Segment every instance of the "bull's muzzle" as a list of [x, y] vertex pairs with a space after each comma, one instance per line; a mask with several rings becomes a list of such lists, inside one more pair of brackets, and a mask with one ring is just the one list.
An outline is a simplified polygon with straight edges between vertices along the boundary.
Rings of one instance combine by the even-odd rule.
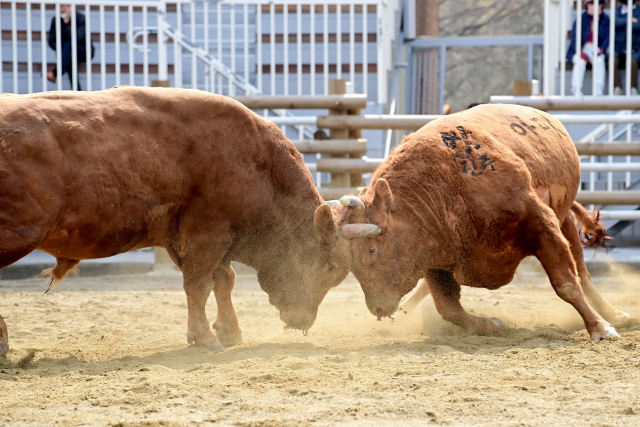
[[280, 310], [280, 319], [286, 324], [288, 328], [296, 329], [306, 331], [311, 328], [315, 320], [316, 316], [316, 312], [311, 312], [296, 310]]

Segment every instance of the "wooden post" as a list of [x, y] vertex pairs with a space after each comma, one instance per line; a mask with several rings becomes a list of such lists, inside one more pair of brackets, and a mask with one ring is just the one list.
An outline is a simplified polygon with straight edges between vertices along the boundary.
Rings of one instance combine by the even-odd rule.
[[170, 87], [170, 81], [168, 80], [152, 80], [151, 82], [151, 86], [154, 87]]
[[532, 82], [528, 80], [515, 80], [514, 83], [513, 95], [516, 96], [531, 96], [532, 94]]
[[[331, 187], [351, 187], [350, 173], [331, 173]], [[328, 94], [346, 94], [346, 80], [342, 79], [330, 79], [328, 82]], [[330, 129], [330, 139], [346, 139], [350, 136], [348, 129]], [[329, 115], [344, 115], [344, 110], [338, 109], [329, 109]], [[336, 155], [329, 155], [329, 157], [338, 158], [348, 158], [349, 154], [340, 154]]]

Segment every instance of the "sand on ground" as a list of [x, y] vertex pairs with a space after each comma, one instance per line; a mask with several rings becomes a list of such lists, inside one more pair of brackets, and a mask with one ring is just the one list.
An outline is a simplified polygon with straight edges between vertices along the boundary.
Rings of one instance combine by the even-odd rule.
[[[622, 338], [598, 343], [591, 342], [577, 313], [555, 295], [547, 280], [533, 270], [524, 273], [510, 285], [495, 291], [464, 288], [462, 302], [470, 312], [502, 318], [510, 327], [497, 337], [472, 336], [438, 318], [430, 296], [414, 313], [379, 322], [367, 311], [361, 290], [352, 276], [326, 296], [310, 334], [285, 329], [253, 275], [239, 275], [233, 297], [244, 336], [244, 344], [215, 353], [186, 343], [186, 307], [180, 273], [170, 271], [133, 275], [67, 278], [60, 286], [45, 296], [46, 283], [41, 279], [0, 282], [0, 311], [7, 323], [12, 347], [6, 358], [0, 357], [0, 426], [185, 426], [189, 425], [276, 426], [373, 425], [407, 426], [422, 425], [475, 426], [640, 426], [640, 327], [637, 322], [618, 329]], [[614, 273], [594, 280], [605, 296], [615, 305], [640, 319], [640, 277]], [[206, 309], [211, 321], [215, 319], [216, 307], [213, 294]]]

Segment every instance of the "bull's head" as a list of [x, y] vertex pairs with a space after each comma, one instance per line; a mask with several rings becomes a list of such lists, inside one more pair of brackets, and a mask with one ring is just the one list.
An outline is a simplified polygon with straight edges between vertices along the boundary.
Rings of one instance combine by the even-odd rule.
[[342, 213], [341, 223], [346, 224], [341, 227], [341, 235], [350, 241], [352, 254], [351, 270], [359, 282], [364, 292], [367, 305], [371, 313], [379, 317], [391, 316], [397, 309], [401, 298], [416, 286], [417, 281], [423, 276], [419, 263], [418, 250], [412, 242], [416, 241], [415, 231], [394, 214], [394, 198], [387, 181], [379, 178], [375, 183], [372, 195], [365, 188], [359, 197], [351, 196], [343, 197], [340, 203], [349, 208]]
[[314, 216], [314, 231], [315, 237], [301, 236], [287, 242], [288, 247], [282, 247], [280, 258], [270, 260], [269, 268], [260, 269], [258, 275], [259, 284], [269, 295], [269, 300], [280, 312], [280, 317], [288, 327], [305, 331], [312, 326], [317, 315], [318, 307], [329, 290], [342, 282], [349, 272], [349, 243], [341, 237], [333, 217], [338, 201], [332, 201], [323, 204], [316, 209]]

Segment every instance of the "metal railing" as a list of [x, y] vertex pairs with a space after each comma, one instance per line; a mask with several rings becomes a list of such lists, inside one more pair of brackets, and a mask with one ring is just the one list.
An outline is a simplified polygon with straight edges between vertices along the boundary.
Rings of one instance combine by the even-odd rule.
[[[182, 0], [134, 0], [126, 3], [116, 0], [22, 0], [1, 3], [0, 26], [3, 36], [0, 52], [3, 62], [3, 77], [0, 81], [0, 92], [24, 93], [67, 88], [60, 78], [54, 86], [47, 83], [46, 71], [55, 65], [59, 70], [62, 65], [60, 37], [57, 37], [55, 52], [47, 46], [49, 27], [53, 19], [60, 22], [60, 4], [70, 4], [73, 57], [77, 59], [77, 39], [84, 38], [88, 52], [92, 43], [96, 48], [95, 57], [86, 68], [78, 70], [76, 60], [72, 61], [73, 70], [71, 88], [78, 89], [78, 71], [83, 71], [84, 90], [102, 89], [121, 84], [149, 85], [152, 78], [169, 79], [173, 87], [191, 87], [229, 95], [258, 93], [284, 95], [314, 95], [327, 94], [328, 79], [345, 78], [351, 82], [355, 92], [367, 94], [371, 102], [387, 103], [387, 75], [393, 65], [389, 58], [395, 36], [395, 16], [402, 0], [222, 0], [217, 2]], [[82, 13], [87, 21], [83, 35], [76, 34], [76, 12]]]
[[[581, 35], [583, 27], [583, 2], [571, 0], [545, 0], [544, 54], [543, 91], [544, 95], [568, 95], [566, 86], [567, 70], [567, 53], [571, 35], [572, 28], [575, 21], [575, 32]], [[615, 10], [605, 9], [604, 13], [609, 17], [609, 25], [607, 29], [609, 40], [609, 47], [606, 53], [609, 59], [607, 68], [608, 80], [606, 86], [607, 90], [610, 95], [614, 93], [614, 74], [620, 71], [615, 69], [613, 60], [616, 30]], [[625, 77], [624, 94], [631, 95], [631, 89], [632, 23], [633, 13], [626, 13], [626, 21], [624, 27], [626, 45], [624, 58], [625, 68]], [[599, 25], [600, 15], [595, 12], [593, 20], [594, 27], [593, 34], [593, 40], [599, 40]], [[596, 95], [596, 84], [598, 76], [598, 67], [592, 67], [592, 83], [591, 94]], [[633, 8], [634, 0], [626, 0], [622, 2], [630, 12]], [[597, 43], [592, 43], [593, 57], [597, 59], [599, 47]], [[605, 0], [594, 0], [594, 10], [605, 4]], [[609, 4], [616, 5], [612, 0]], [[581, 46], [575, 51], [580, 52]], [[618, 32], [622, 31], [619, 26]]]

